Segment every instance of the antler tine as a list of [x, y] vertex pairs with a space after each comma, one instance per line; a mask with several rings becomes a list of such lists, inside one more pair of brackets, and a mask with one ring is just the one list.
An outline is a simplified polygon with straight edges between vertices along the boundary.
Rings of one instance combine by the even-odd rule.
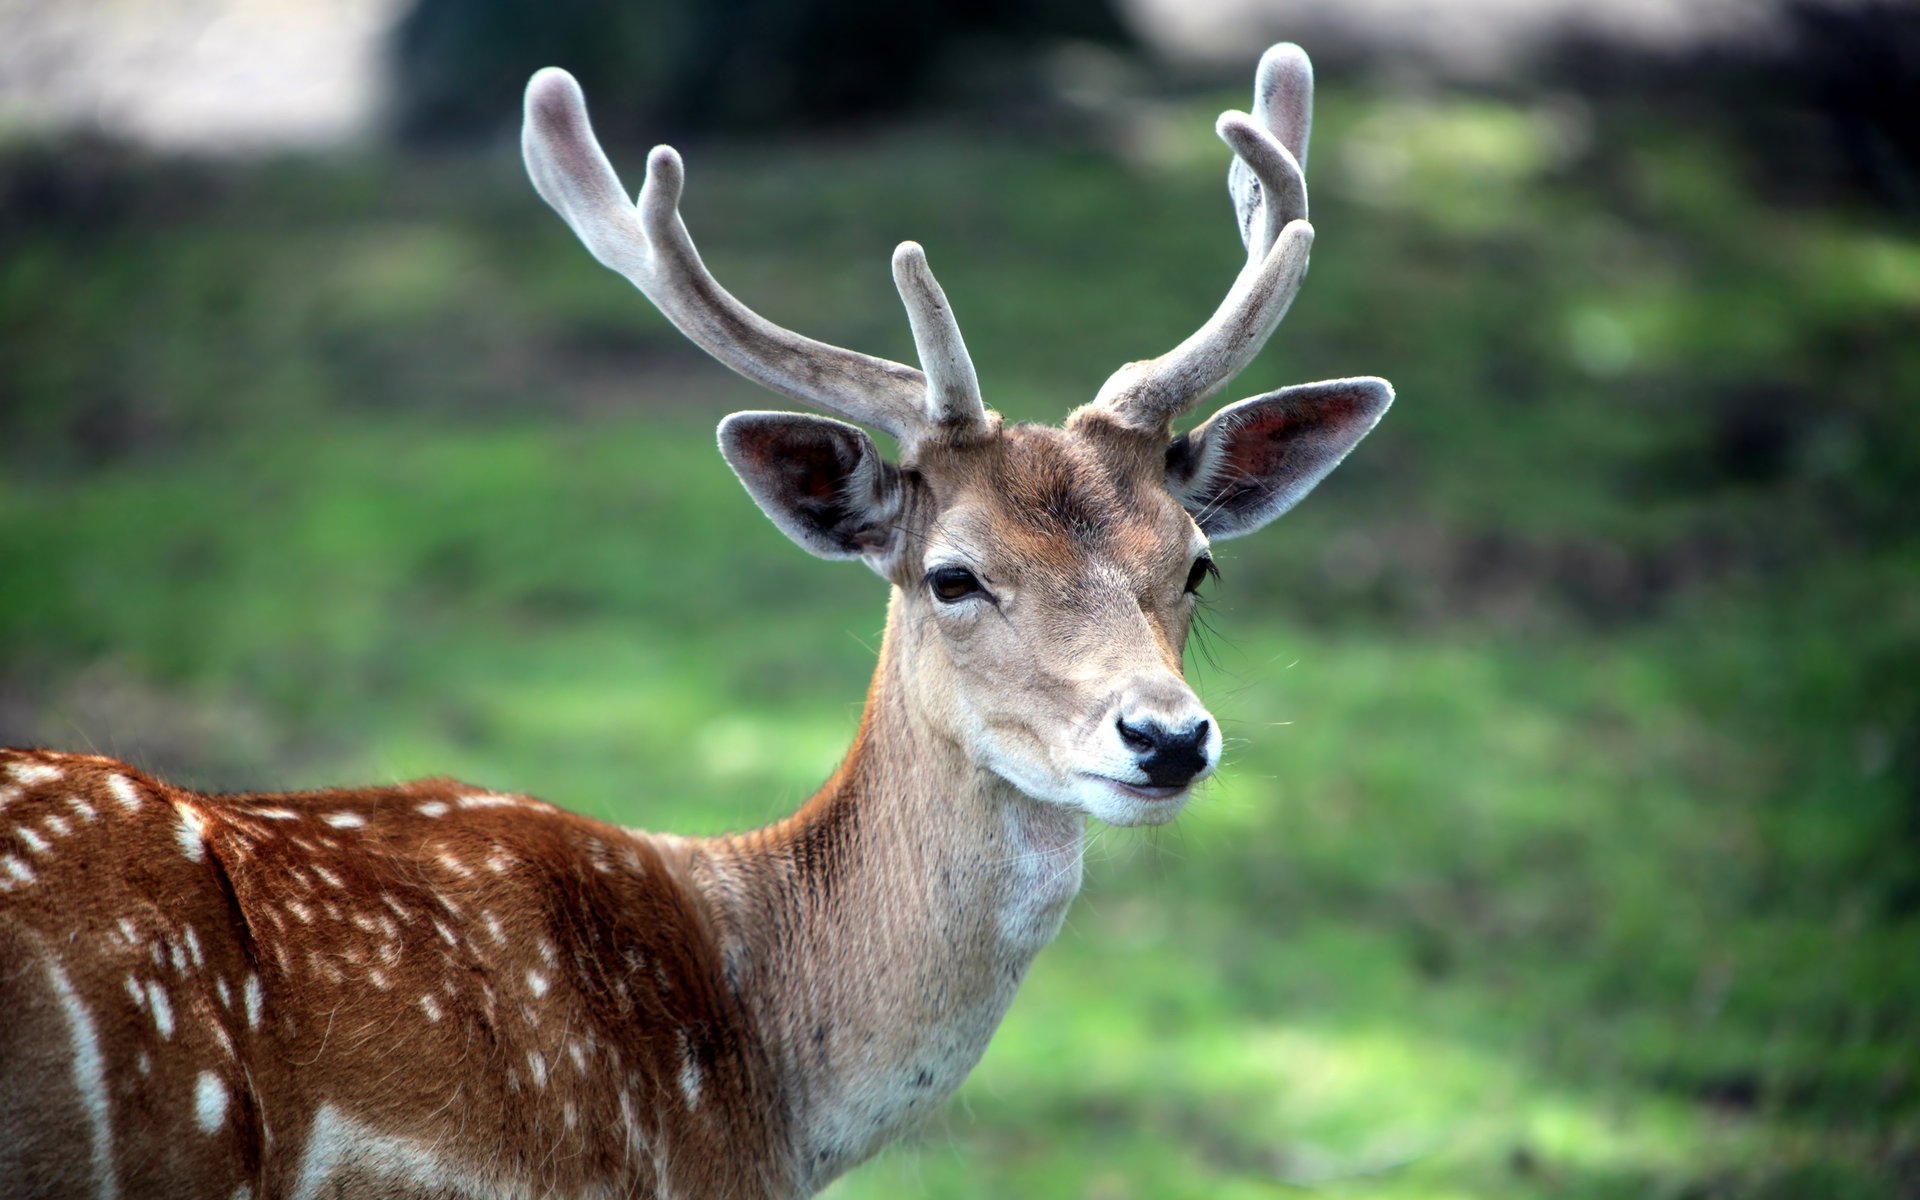
[[896, 286], [906, 306], [918, 356], [928, 379], [927, 395], [933, 421], [940, 427], [963, 433], [982, 433], [987, 425], [986, 410], [980, 395], [977, 376], [951, 308], [928, 263], [922, 246], [909, 240], [897, 246], [892, 262]]
[[1093, 403], [1109, 408], [1131, 424], [1157, 430], [1223, 386], [1250, 363], [1283, 318], [1305, 275], [1312, 239], [1303, 166], [1310, 128], [1313, 84], [1311, 65], [1304, 51], [1289, 42], [1268, 49], [1255, 76], [1254, 115], [1233, 111], [1221, 114], [1215, 132], [1236, 153], [1227, 178], [1248, 260], [1221, 304], [1203, 326], [1170, 351], [1154, 359], [1126, 364], [1105, 382]]
[[[637, 205], [629, 202], [616, 174], [592, 132], [580, 84], [565, 70], [547, 67], [534, 75], [527, 87], [522, 145], [528, 172], [537, 191], [564, 219], [597, 260], [635, 284], [685, 336], [741, 375], [798, 401], [881, 430], [905, 442], [920, 438], [931, 426], [985, 428], [985, 417], [971, 367], [945, 299], [922, 258], [899, 279], [919, 347], [933, 378], [904, 364], [825, 344], [783, 328], [754, 313], [719, 285], [703, 264], [678, 211], [685, 169], [672, 147], [654, 147]], [[962, 418], [966, 400], [971, 399], [971, 420]]]

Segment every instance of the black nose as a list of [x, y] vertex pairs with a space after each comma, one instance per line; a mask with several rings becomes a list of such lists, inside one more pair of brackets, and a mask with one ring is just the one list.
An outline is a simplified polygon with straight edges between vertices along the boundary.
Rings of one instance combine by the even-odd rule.
[[1115, 719], [1121, 741], [1137, 754], [1140, 766], [1153, 787], [1179, 787], [1189, 782], [1208, 765], [1204, 748], [1210, 732], [1210, 721], [1202, 719], [1182, 731], [1171, 730], [1157, 721], [1146, 719], [1131, 723], [1122, 717]]

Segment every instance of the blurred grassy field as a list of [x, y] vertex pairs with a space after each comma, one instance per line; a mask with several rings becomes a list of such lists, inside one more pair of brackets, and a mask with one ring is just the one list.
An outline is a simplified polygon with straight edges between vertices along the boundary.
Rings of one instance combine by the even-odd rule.
[[[1766, 198], [1768, 169], [1657, 113], [1596, 115], [1571, 104], [1334, 91], [1324, 98], [1314, 145], [1315, 268], [1294, 314], [1235, 394], [1333, 374], [1386, 374], [1402, 397], [1378, 433], [1299, 511], [1257, 537], [1228, 543], [1193, 674], [1235, 739], [1223, 775], [1170, 830], [1096, 834], [1086, 893], [962, 1095], [928, 1130], [837, 1185], [833, 1196], [1256, 1197], [1309, 1189], [1350, 1197], [1863, 1197], [1920, 1195], [1920, 574], [1912, 492], [1920, 471], [1920, 238], [1882, 213]], [[883, 616], [883, 588], [860, 568], [808, 560], [760, 518], [710, 447], [720, 414], [773, 401], [704, 360], [540, 207], [511, 157], [196, 167], [65, 145], [13, 151], [0, 190], [0, 735], [120, 754], [195, 785], [278, 789], [450, 773], [638, 825], [703, 833], [786, 812], [826, 775], [852, 732]], [[1015, 417], [1056, 420], [1120, 363], [1173, 345], [1212, 309], [1238, 262], [1206, 101], [1145, 110], [1103, 149], [928, 127], [802, 147], [704, 147], [691, 153], [687, 219], [719, 277], [762, 312], [827, 340], [911, 358], [885, 263], [896, 239], [923, 240], [965, 326], [990, 401]]]

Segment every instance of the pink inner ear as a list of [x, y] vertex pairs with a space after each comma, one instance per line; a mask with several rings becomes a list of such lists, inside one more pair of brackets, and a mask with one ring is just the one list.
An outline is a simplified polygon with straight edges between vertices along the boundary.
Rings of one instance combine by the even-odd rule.
[[847, 462], [841, 446], [830, 436], [806, 436], [796, 429], [773, 427], [741, 439], [739, 445], [761, 470], [785, 480], [794, 493], [819, 501], [836, 500], [846, 483], [846, 477], [856, 464]]
[[1291, 403], [1262, 405], [1253, 409], [1227, 434], [1222, 451], [1230, 478], [1269, 478], [1284, 474], [1289, 459], [1304, 446], [1365, 419], [1366, 404], [1361, 394], [1345, 390], [1324, 392], [1293, 398]]

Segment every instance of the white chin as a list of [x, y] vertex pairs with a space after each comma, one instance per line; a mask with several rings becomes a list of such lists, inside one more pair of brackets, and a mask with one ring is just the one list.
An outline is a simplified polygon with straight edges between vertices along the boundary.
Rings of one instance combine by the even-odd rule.
[[1154, 788], [1128, 784], [1092, 775], [1082, 775], [1071, 784], [1071, 803], [1108, 824], [1126, 827], [1165, 824], [1182, 811], [1191, 797], [1191, 785], [1179, 788]]

